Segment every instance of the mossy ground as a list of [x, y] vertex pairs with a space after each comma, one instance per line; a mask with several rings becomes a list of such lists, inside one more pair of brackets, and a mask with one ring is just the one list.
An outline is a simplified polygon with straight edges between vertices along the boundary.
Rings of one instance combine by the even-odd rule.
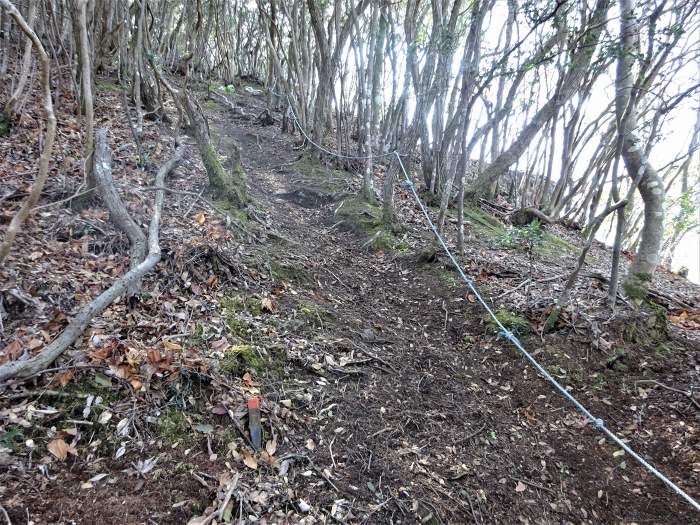
[[303, 264], [299, 262], [287, 261], [280, 262], [273, 259], [270, 263], [270, 269], [272, 277], [279, 280], [291, 282], [295, 282], [300, 284], [309, 280], [309, 277]]
[[4, 113], [0, 112], [0, 137], [4, 137], [8, 136], [11, 130], [12, 126], [11, 118], [5, 115]]
[[525, 227], [516, 227], [507, 225], [488, 213], [476, 207], [466, 207], [465, 212], [465, 221], [469, 224], [476, 235], [484, 244], [504, 249], [527, 250], [530, 245], [534, 253], [543, 257], [559, 257], [563, 253], [576, 253], [576, 248], [570, 243], [551, 232], [541, 228]]
[[334, 167], [319, 160], [309, 153], [305, 153], [295, 162], [291, 166], [293, 170], [304, 176], [307, 181], [312, 181], [320, 184], [330, 191], [339, 191], [345, 187], [345, 183], [353, 178], [353, 175], [347, 171]]
[[246, 312], [254, 316], [262, 315], [262, 302], [260, 299], [253, 297], [235, 296], [233, 297], [225, 297], [220, 301], [220, 305], [227, 314]]
[[383, 219], [382, 209], [379, 204], [366, 201], [358, 196], [354, 196], [343, 200], [335, 212], [336, 217], [342, 221], [345, 226], [354, 232], [366, 238], [366, 245], [373, 251], [392, 251], [403, 252], [408, 249], [408, 244], [399, 236], [400, 232], [394, 224], [390, 225], [386, 224]]
[[123, 92], [124, 88], [115, 82], [111, 82], [106, 80], [99, 80], [95, 82], [96, 91], [109, 92], [121, 94]]
[[266, 363], [264, 359], [256, 349], [249, 345], [238, 345], [229, 349], [224, 353], [223, 357], [219, 359], [219, 366], [222, 372], [234, 377], [238, 377], [242, 375], [247, 371], [257, 372], [262, 370], [266, 367]]
[[[517, 315], [505, 309], [499, 309], [494, 312], [495, 316], [502, 325], [516, 335], [524, 335], [529, 333], [532, 331], [532, 327], [530, 323], [526, 318]], [[493, 331], [500, 332], [500, 328], [496, 322], [489, 316], [486, 316], [486, 322]]]
[[308, 302], [304, 302], [299, 305], [298, 314], [301, 318], [314, 322], [320, 322], [323, 324], [330, 324], [332, 323], [337, 319], [331, 311], [324, 307], [315, 303]]

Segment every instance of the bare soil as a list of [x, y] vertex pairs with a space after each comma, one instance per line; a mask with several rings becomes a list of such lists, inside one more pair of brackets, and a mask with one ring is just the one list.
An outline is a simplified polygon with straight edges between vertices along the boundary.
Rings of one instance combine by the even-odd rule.
[[[258, 370], [252, 377], [264, 400], [264, 427], [267, 439], [276, 436], [278, 459], [287, 459], [286, 472], [280, 473], [280, 462], [249, 469], [218, 436], [231, 431], [231, 421], [211, 412], [221, 401], [221, 385], [203, 375], [190, 377], [185, 414], [198, 415], [193, 421], [212, 424], [214, 432], [205, 436], [192, 430], [179, 446], [165, 445], [153, 426], [143, 425], [139, 450], [115, 460], [114, 453], [82, 453], [64, 463], [47, 462], [39, 472], [31, 455], [16, 453], [17, 462], [6, 466], [0, 501], [14, 523], [181, 523], [216, 507], [218, 482], [223, 474], [241, 476], [233, 517], [260, 523], [700, 523], [700, 516], [637, 463], [621, 453], [543, 380], [508, 342], [497, 336], [446, 260], [438, 255], [426, 263], [421, 254], [434, 243], [409, 194], [402, 191], [397, 199], [407, 249], [390, 253], [368, 251], [365, 238], [343, 229], [333, 212], [357, 187], [358, 179], [343, 179], [343, 191], [322, 192], [299, 172], [299, 136], [281, 135], [278, 126], [262, 126], [253, 120], [265, 107], [263, 98], [235, 95], [245, 114], [235, 117], [216, 104], [205, 104], [222, 156], [233, 141], [239, 144], [252, 198], [253, 238], [237, 246], [239, 277], [221, 288], [218, 296], [270, 297], [275, 311], [261, 314], [248, 341], [267, 350], [267, 361], [283, 363]], [[587, 407], [693, 497], [700, 498], [700, 455], [698, 395], [700, 364], [696, 332], [673, 325], [662, 348], [631, 342], [624, 329], [650, 317], [624, 304], [618, 317], [602, 316], [600, 281], [583, 277], [577, 303], [554, 334], [524, 334], [523, 342]], [[464, 264], [495, 304], [523, 314], [535, 327], [542, 321], [548, 293], [554, 296], [563, 278], [503, 295], [527, 277], [535, 280], [555, 276], [573, 266], [574, 252], [539, 256], [480, 243], [475, 230]], [[698, 305], [698, 289], [668, 273], [661, 276], [658, 287]], [[144, 418], [154, 412], [148, 395], [129, 399], [127, 388], [118, 391]], [[159, 457], [157, 469], [142, 476], [133, 474], [136, 458]], [[553, 231], [575, 246], [581, 244], [579, 233], [558, 227]], [[593, 252], [591, 271], [606, 263], [608, 254], [600, 246]], [[192, 175], [189, 188], [198, 192], [203, 185], [201, 169]], [[80, 487], [97, 472], [108, 473], [108, 481]], [[2, 404], [6, 411], [19, 403], [8, 394]], [[33, 398], [40, 409], [42, 382]], [[174, 398], [162, 388], [159, 400]]]

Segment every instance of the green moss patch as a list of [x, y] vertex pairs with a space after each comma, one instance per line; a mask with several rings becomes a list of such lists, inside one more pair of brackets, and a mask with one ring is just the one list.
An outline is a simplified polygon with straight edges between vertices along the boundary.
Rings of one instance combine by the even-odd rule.
[[171, 445], [180, 444], [188, 444], [193, 443], [196, 439], [196, 434], [186, 416], [181, 410], [172, 409], [163, 413], [159, 418], [157, 424], [157, 430], [159, 435]]
[[335, 321], [335, 316], [331, 311], [320, 305], [313, 303], [302, 303], [298, 309], [298, 315], [302, 318], [312, 321], [319, 321], [325, 324], [329, 324]]
[[439, 281], [446, 287], [453, 288], [461, 285], [462, 281], [458, 277], [454, 271], [443, 269], [438, 269], [437, 274]]
[[262, 304], [261, 300], [253, 297], [248, 297], [237, 296], [233, 297], [225, 297], [219, 302], [226, 315], [244, 312], [246, 312], [252, 315], [257, 316], [262, 314]]
[[249, 345], [237, 345], [227, 350], [219, 361], [219, 366], [222, 372], [235, 377], [241, 376], [247, 371], [257, 372], [265, 368], [265, 361], [255, 349]]
[[335, 215], [342, 223], [344, 227], [366, 238], [365, 245], [374, 251], [407, 251], [408, 244], [397, 236], [396, 225], [388, 225], [383, 221], [382, 208], [377, 204], [368, 202], [357, 195], [343, 200], [336, 210]]
[[279, 280], [300, 283], [308, 282], [309, 278], [307, 272], [303, 264], [299, 262], [285, 261], [273, 261], [270, 262], [270, 269], [272, 277]]
[[576, 253], [576, 248], [570, 243], [549, 231], [545, 231], [537, 220], [526, 227], [518, 227], [508, 226], [495, 217], [477, 207], [466, 207], [465, 212], [465, 222], [469, 224], [472, 230], [484, 244], [504, 249], [526, 250], [531, 246], [534, 253], [544, 257], [559, 257], [563, 253]]
[[[522, 335], [530, 333], [532, 331], [532, 327], [529, 321], [525, 318], [517, 315], [505, 309], [500, 309], [494, 312], [496, 317], [501, 324], [515, 335]], [[495, 331], [499, 332], [500, 328], [496, 322], [489, 315], [486, 319], [487, 324]]]
[[115, 82], [111, 82], [106, 80], [100, 80], [95, 82], [95, 86], [97, 91], [117, 93], [120, 94], [123, 92], [124, 88]]

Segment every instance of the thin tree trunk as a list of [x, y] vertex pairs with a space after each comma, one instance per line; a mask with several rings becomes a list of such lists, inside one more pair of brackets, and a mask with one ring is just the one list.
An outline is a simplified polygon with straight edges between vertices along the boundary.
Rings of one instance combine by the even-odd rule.
[[47, 122], [46, 132], [40, 157], [37, 176], [32, 186], [28, 197], [11, 221], [0, 244], [0, 266], [4, 263], [11, 249], [17, 235], [30, 213], [38, 201], [49, 174], [49, 165], [56, 133], [56, 120], [53, 109], [52, 96], [50, 85], [50, 60], [39, 38], [14, 5], [8, 0], [0, 0], [0, 5], [15, 21], [22, 31], [30, 40], [39, 58], [40, 66], [40, 82], [42, 90], [45, 117]]

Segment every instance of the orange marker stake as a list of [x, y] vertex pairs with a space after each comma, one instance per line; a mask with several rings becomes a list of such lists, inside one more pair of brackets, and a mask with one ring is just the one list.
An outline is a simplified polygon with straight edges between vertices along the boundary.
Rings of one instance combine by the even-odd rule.
[[248, 419], [250, 436], [253, 447], [258, 450], [262, 447], [262, 429], [261, 424], [260, 401], [259, 397], [255, 396], [248, 399], [247, 405], [248, 409]]

